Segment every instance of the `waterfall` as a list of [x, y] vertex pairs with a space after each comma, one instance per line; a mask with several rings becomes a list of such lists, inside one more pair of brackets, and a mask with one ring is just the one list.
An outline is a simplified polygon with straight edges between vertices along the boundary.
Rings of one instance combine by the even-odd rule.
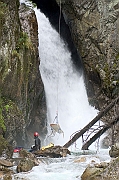
[[[80, 130], [82, 128], [97, 115], [97, 110], [93, 107], [90, 106], [88, 100], [86, 90], [82, 73], [78, 72], [74, 66], [71, 58], [71, 54], [63, 40], [55, 29], [53, 29], [48, 19], [44, 14], [40, 12], [40, 10], [35, 9], [36, 14], [38, 23], [39, 41], [40, 66], [40, 71], [41, 75], [44, 85], [46, 97], [47, 105], [47, 120], [48, 136], [51, 132], [50, 123], [53, 123], [57, 111], [58, 109], [58, 121], [61, 128], [64, 132], [64, 138], [62, 134], [55, 133], [57, 134], [53, 137], [48, 140], [52, 142], [56, 145], [63, 145], [69, 140], [71, 135], [76, 131]], [[80, 142], [79, 145], [80, 147]]]
[[[47, 126], [48, 132], [44, 146], [51, 142], [57, 145], [63, 145], [70, 140], [70, 137], [73, 133], [78, 131], [84, 127], [88, 123], [97, 115], [98, 111], [93, 107], [89, 105], [88, 99], [85, 86], [82, 71], [80, 68], [80, 73], [73, 64], [72, 55], [67, 45], [60, 36], [58, 32], [52, 27], [48, 19], [38, 8], [34, 8], [37, 19], [38, 24], [39, 44], [40, 66], [39, 68], [44, 85], [47, 105]], [[55, 137], [48, 136], [51, 134], [51, 130], [50, 123], [53, 123], [57, 112], [58, 110], [58, 122], [65, 135], [56, 133]], [[26, 0], [20, 0], [20, 3], [24, 3], [33, 8], [31, 2]], [[82, 143], [81, 139], [76, 141], [77, 148], [81, 148]]]

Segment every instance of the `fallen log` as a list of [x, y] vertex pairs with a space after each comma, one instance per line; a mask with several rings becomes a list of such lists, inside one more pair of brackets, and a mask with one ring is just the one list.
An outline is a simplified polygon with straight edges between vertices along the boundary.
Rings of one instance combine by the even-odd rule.
[[82, 150], [88, 150], [88, 147], [97, 139], [110, 128], [114, 125], [119, 121], [119, 116], [115, 118], [116, 119], [109, 124], [104, 126], [102, 126], [104, 127], [100, 130], [91, 138], [82, 146]]
[[79, 130], [81, 131], [77, 133], [62, 147], [68, 148], [70, 146], [79, 138], [88, 130], [99, 120], [100, 120], [100, 118], [104, 116], [106, 114], [108, 113], [106, 112], [110, 112], [109, 111], [114, 105], [116, 103], [119, 101], [119, 96], [113, 100], [106, 108], [101, 111], [100, 112], [94, 119], [81, 130]]

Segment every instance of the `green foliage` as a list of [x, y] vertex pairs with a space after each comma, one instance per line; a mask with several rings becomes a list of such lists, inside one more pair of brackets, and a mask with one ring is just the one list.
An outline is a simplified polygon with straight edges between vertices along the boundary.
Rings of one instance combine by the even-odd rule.
[[2, 32], [4, 28], [4, 33], [6, 28], [4, 27], [6, 27], [5, 22], [6, 14], [7, 10], [6, 7], [7, 7], [5, 3], [1, 2], [0, 3], [0, 36], [2, 36]]
[[119, 52], [116, 56], [116, 60], [119, 60]]
[[0, 98], [0, 126], [5, 132], [6, 129], [4, 121], [3, 112], [2, 114], [3, 110], [3, 101], [1, 97]]
[[36, 3], [35, 3], [31, 0], [30, 0], [33, 6], [33, 8], [37, 7]]
[[20, 56], [17, 50], [13, 50], [12, 53], [12, 58], [16, 58], [14, 57], [19, 58], [20, 58]]
[[5, 14], [6, 8], [6, 3], [0, 2], [0, 20], [2, 20]]
[[18, 52], [19, 49], [23, 49], [24, 48], [33, 50], [33, 46], [31, 41], [30, 38], [29, 38], [27, 33], [25, 32], [21, 32], [20, 37], [19, 37], [16, 49]]
[[118, 70], [119, 66], [117, 62], [118, 58], [119, 58], [119, 54], [117, 54], [116, 58], [111, 66], [109, 64], [105, 64], [105, 65], [103, 69], [105, 75], [103, 77], [103, 88], [107, 95], [108, 96], [112, 97], [116, 95], [117, 93], [118, 95], [119, 80], [117, 74], [118, 74]]
[[8, 104], [7, 103], [4, 107], [7, 112], [10, 111], [8, 110], [12, 108], [12, 105]]
[[12, 101], [8, 100], [10, 101], [6, 101], [5, 98], [0, 97], [0, 126], [5, 132], [6, 129], [4, 119], [4, 115], [2, 114], [6, 113], [4, 114], [9, 114], [6, 116], [10, 116], [9, 115], [10, 108], [11, 110], [13, 108], [12, 103]]

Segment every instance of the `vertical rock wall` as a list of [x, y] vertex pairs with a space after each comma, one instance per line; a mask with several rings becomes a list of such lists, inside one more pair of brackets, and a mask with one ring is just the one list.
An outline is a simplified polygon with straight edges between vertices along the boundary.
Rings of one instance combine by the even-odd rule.
[[[76, 46], [80, 53], [85, 67], [87, 79], [87, 90], [89, 97], [94, 99], [98, 98], [99, 102], [99, 107], [102, 106], [101, 102], [103, 99], [102, 95], [104, 94], [108, 99], [111, 99], [118, 95], [119, 89], [119, 65], [118, 61], [119, 47], [118, 43], [119, 39], [118, 37], [119, 19], [118, 17], [119, 13], [119, 0], [109, 0], [111, 1], [103, 0], [73, 0], [56, 0], [59, 5], [61, 4], [62, 9], [66, 22], [70, 28], [71, 34]], [[104, 102], [105, 104], [105, 99]]]
[[[46, 133], [44, 129], [45, 123], [44, 123], [46, 111], [44, 92], [43, 85], [40, 75], [39, 70], [39, 64], [38, 39], [38, 31], [37, 22], [34, 11], [28, 7], [22, 5], [19, 10], [19, 0], [2, 0], [0, 3], [0, 50], [0, 114], [2, 121], [0, 121], [1, 125], [5, 131], [5, 136], [10, 143], [16, 145], [24, 146], [25, 145], [31, 144], [29, 136], [30, 132], [36, 131], [36, 130], [42, 134]], [[5, 122], [5, 128], [3, 122]]]

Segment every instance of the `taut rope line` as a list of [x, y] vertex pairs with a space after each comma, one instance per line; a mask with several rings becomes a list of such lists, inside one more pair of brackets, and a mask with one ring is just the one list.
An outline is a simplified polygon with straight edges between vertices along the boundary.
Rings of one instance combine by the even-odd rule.
[[[59, 108], [58, 110], [59, 106], [58, 108], [59, 104], [59, 96], [58, 98], [59, 94], [59, 68], [60, 70], [59, 65], [59, 59], [58, 58], [56, 59], [58, 64], [57, 67], [57, 78], [56, 76], [57, 80], [56, 78], [57, 82], [57, 109], [55, 118], [52, 124], [50, 124], [52, 133], [51, 132], [50, 136], [53, 135], [54, 136], [56, 132], [60, 134], [63, 133], [63, 137], [64, 137], [64, 133], [60, 127], [58, 120], [58, 112]], [[59, 22], [59, 44], [61, 40], [60, 34], [61, 26], [61, 0], [60, 1], [60, 7]]]
[[[58, 61], [58, 65], [57, 74], [58, 72], [57, 77], [57, 109], [56, 113], [57, 119], [57, 124], [58, 122], [58, 117], [59, 103], [59, 59]], [[61, 4], [61, 0], [60, 0], [60, 4], [59, 7], [60, 5], [59, 19], [59, 40], [60, 40], [61, 26], [61, 17], [62, 13], [61, 12], [62, 8]]]

